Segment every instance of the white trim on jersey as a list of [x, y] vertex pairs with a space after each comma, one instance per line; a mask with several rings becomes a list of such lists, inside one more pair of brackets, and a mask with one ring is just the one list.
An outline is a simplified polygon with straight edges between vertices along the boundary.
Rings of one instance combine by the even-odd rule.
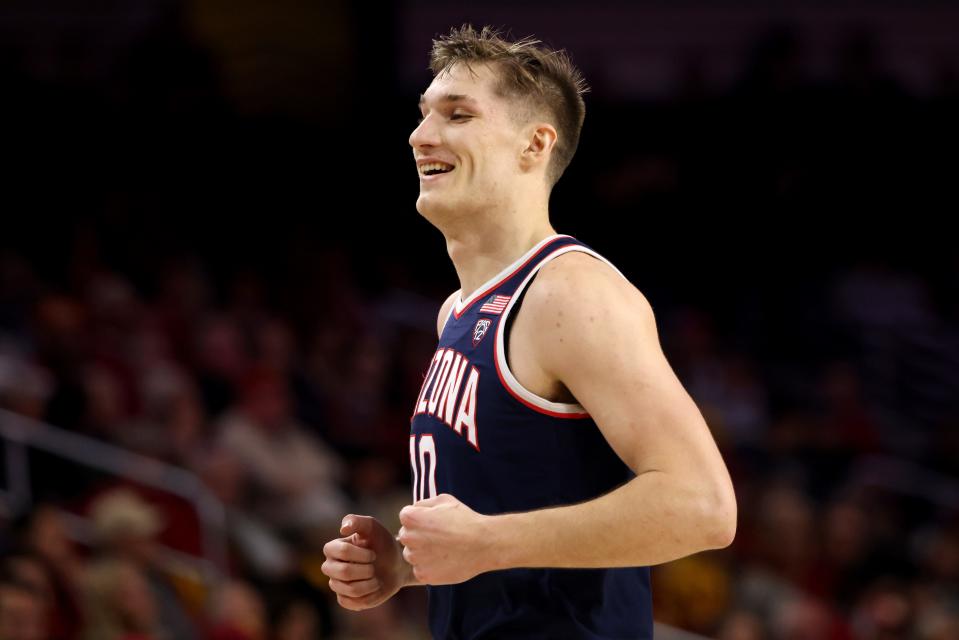
[[513, 294], [509, 303], [504, 311], [498, 324], [494, 347], [494, 356], [501, 380], [513, 394], [519, 396], [535, 408], [541, 409], [545, 412], [563, 414], [585, 414], [586, 410], [579, 403], [559, 403], [548, 400], [526, 389], [514, 376], [508, 365], [504, 347], [504, 334], [508, 316], [517, 300], [522, 297], [522, 293], [535, 275], [545, 264], [563, 254], [573, 251], [586, 253], [604, 262], [625, 279], [626, 278], [615, 266], [602, 256], [594, 251], [580, 245], [567, 245], [550, 253], [537, 264], [520, 284]]
[[516, 270], [524, 264], [537, 252], [548, 243], [558, 238], [565, 237], [569, 237], [564, 234], [555, 234], [543, 239], [515, 261], [476, 289], [466, 300], [462, 300], [462, 290], [452, 306], [458, 318], [466, 308], [480, 297], [486, 294], [490, 293], [490, 288], [511, 276]]
[[[454, 299], [454, 304], [451, 304], [448, 311], [446, 316], [443, 322], [442, 329], [440, 332], [440, 336], [441, 338], [443, 333], [444, 333], [447, 326], [450, 318], [453, 314], [454, 309], [456, 301]], [[459, 296], [456, 298], [459, 299]]]

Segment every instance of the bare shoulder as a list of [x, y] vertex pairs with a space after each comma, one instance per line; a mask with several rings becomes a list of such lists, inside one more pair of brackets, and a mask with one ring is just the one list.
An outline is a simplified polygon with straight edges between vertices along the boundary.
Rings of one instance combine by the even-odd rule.
[[455, 302], [459, 295], [460, 291], [458, 290], [452, 293], [444, 302], [441, 306], [437, 319], [437, 332], [438, 336], [441, 336], [444, 327], [452, 306]]
[[619, 316], [624, 315], [636, 322], [640, 321], [653, 322], [653, 311], [646, 297], [632, 284], [607, 263], [589, 254], [578, 251], [571, 251], [552, 260], [543, 266], [531, 284], [523, 305], [536, 316], [562, 316], [574, 324], [584, 320], [588, 323], [591, 317], [594, 322], [600, 315], [613, 322]]
[[586, 363], [604, 363], [611, 354], [637, 354], [641, 352], [661, 352], [653, 311], [646, 297], [607, 263], [583, 252], [568, 252], [545, 264], [531, 284], [524, 301], [522, 310], [533, 356], [544, 372], [566, 383], [571, 371], [587, 371]]

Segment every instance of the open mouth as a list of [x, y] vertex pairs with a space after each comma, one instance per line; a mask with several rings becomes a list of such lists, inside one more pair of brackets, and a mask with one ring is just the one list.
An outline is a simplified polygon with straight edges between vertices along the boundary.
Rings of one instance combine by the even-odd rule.
[[419, 171], [422, 176], [433, 176], [451, 172], [454, 168], [454, 166], [446, 163], [438, 162], [432, 162], [428, 163], [425, 163], [419, 166]]

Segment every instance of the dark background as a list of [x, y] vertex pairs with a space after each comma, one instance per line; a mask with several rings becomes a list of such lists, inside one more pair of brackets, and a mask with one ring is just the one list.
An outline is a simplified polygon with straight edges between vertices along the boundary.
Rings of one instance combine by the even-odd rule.
[[[568, 49], [592, 86], [580, 149], [550, 201], [555, 229], [583, 239], [623, 270], [655, 308], [666, 353], [713, 428], [739, 491], [740, 529], [734, 547], [656, 569], [657, 616], [666, 623], [722, 638], [949, 638], [959, 626], [956, 465], [959, 422], [959, 256], [954, 243], [959, 99], [959, 8], [948, 2], [623, 2], [350, 3], [297, 0], [158, 0], [75, 2], [9, 0], [0, 7], [0, 116], [4, 162], [0, 241], [0, 370], [0, 388], [2, 405], [77, 433], [123, 445], [203, 474], [202, 457], [219, 450], [223, 415], [247, 402], [264, 374], [292, 398], [289, 418], [335, 453], [348, 470], [332, 481], [353, 507], [407, 488], [405, 421], [433, 345], [437, 306], [458, 284], [441, 235], [414, 211], [417, 184], [407, 139], [417, 120], [417, 96], [428, 84], [427, 55], [431, 38], [461, 23], [491, 24]], [[130, 339], [159, 335], [167, 362], [186, 380], [199, 425], [178, 452], [160, 451], [166, 423], [129, 427], [151, 414], [142, 379], [157, 363], [134, 358]], [[271, 597], [270, 584], [301, 581], [327, 632], [391, 638], [399, 618], [419, 634], [422, 602], [363, 619], [336, 617], [320, 579], [264, 576], [246, 566], [233, 574], [257, 587], [274, 620], [289, 600]], [[60, 508], [82, 513], [98, 482], [50, 481], [56, 472], [37, 479], [38, 493]], [[319, 551], [296, 532], [285, 539], [298, 558]]]

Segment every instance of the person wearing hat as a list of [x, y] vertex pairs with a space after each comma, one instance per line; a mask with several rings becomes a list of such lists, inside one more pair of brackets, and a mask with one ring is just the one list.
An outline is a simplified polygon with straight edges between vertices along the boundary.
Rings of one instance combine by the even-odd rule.
[[[167, 637], [179, 640], [194, 640], [198, 638], [197, 630], [167, 577], [167, 571], [162, 562], [157, 537], [165, 529], [166, 523], [162, 515], [156, 508], [131, 489], [121, 487], [107, 492], [97, 497], [91, 504], [90, 515], [100, 563], [122, 562], [132, 571], [142, 575], [148, 588], [147, 593], [152, 598], [156, 613], [157, 637]], [[96, 573], [97, 565], [91, 568], [92, 575]]]

